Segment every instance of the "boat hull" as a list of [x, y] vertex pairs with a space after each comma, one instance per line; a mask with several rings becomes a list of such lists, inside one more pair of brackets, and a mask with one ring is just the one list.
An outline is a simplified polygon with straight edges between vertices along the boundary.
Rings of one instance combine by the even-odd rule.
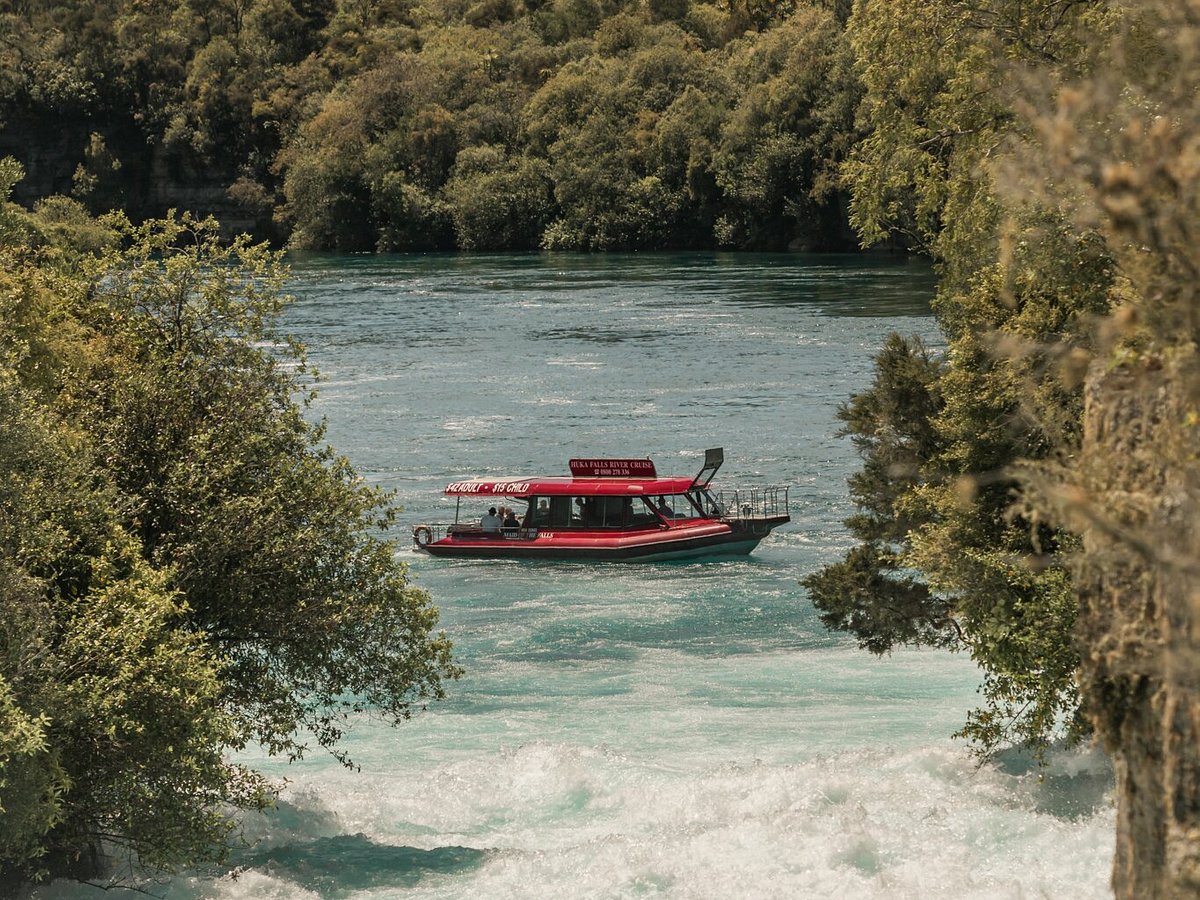
[[715, 521], [695, 526], [609, 534], [591, 532], [575, 533], [560, 531], [525, 539], [474, 536], [465, 538], [453, 535], [420, 548], [434, 556], [460, 558], [492, 558], [546, 560], [598, 560], [619, 562], [634, 561], [661, 561], [743, 555], [749, 554], [774, 527], [789, 520], [786, 516], [766, 520], [732, 524]]

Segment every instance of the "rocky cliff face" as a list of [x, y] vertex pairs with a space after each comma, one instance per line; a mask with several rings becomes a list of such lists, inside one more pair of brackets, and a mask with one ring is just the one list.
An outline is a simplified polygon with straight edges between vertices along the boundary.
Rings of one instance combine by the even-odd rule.
[[1141, 361], [1113, 370], [1094, 370], [1087, 386], [1084, 442], [1077, 470], [1082, 479], [1068, 499], [1084, 529], [1085, 548], [1076, 573], [1080, 610], [1078, 630], [1082, 656], [1081, 689], [1099, 736], [1115, 760], [1118, 778], [1118, 826], [1113, 886], [1120, 898], [1192, 898], [1200, 896], [1200, 508], [1200, 365], [1194, 353], [1184, 352], [1172, 359]]

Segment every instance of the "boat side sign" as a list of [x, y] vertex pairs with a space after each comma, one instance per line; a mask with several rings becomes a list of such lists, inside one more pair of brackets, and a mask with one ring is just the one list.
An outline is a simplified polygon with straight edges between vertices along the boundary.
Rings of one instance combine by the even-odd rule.
[[510, 481], [500, 482], [464, 481], [449, 484], [445, 490], [445, 494], [468, 494], [519, 495], [529, 492], [530, 482]]

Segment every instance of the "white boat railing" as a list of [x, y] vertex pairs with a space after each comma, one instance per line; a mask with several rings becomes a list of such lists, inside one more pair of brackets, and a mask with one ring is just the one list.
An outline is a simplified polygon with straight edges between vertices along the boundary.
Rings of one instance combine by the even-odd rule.
[[718, 504], [719, 517], [728, 520], [745, 520], [749, 521], [774, 519], [789, 516], [789, 486], [770, 485], [750, 488], [726, 489], [713, 492]]

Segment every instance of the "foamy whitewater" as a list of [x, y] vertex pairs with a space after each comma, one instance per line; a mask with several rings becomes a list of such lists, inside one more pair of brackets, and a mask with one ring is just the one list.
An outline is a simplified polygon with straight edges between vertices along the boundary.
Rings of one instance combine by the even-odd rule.
[[[663, 474], [692, 474], [706, 447], [724, 446], [727, 463], [717, 480], [790, 483], [793, 520], [747, 558], [701, 563], [613, 564], [436, 561], [402, 548], [416, 583], [431, 592], [467, 673], [442, 702], [397, 729], [364, 718], [347, 739], [358, 770], [347, 770], [318, 752], [296, 766], [247, 753], [246, 760], [287, 783], [278, 810], [245, 820], [250, 847], [235, 854], [236, 869], [189, 873], [145, 888], [168, 898], [1086, 898], [1109, 896], [1113, 819], [1110, 767], [1094, 750], [1060, 751], [1042, 774], [1018, 753], [981, 766], [952, 735], [977, 699], [978, 673], [967, 657], [911, 650], [878, 660], [822, 627], [798, 580], [846, 549], [847, 476], [856, 466], [850, 442], [836, 437], [838, 404], [871, 381], [870, 357], [892, 329], [938, 341], [928, 306], [933, 276], [918, 264], [850, 257], [675, 255], [302, 258], [296, 261], [289, 327], [327, 377], [316, 412], [328, 418], [330, 438], [369, 480], [397, 491], [405, 525], [454, 516], [440, 489], [459, 477], [560, 474], [571, 455], [651, 456]], [[47, 899], [111, 896], [91, 888], [59, 883], [35, 891]]]

